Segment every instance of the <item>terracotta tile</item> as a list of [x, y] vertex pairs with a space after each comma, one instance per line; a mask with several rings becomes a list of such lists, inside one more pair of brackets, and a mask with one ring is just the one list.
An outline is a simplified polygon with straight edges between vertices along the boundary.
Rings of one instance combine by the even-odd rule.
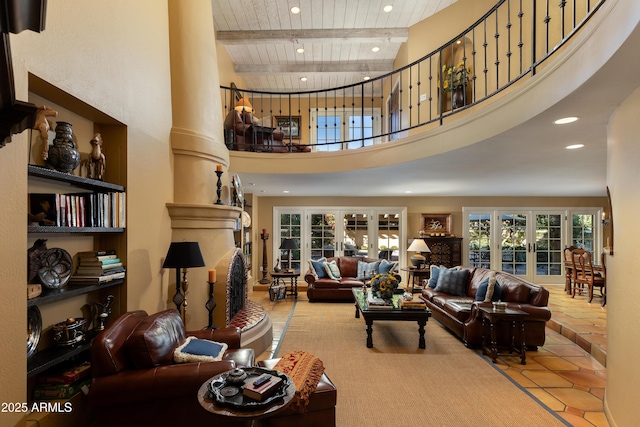
[[606, 385], [606, 380], [603, 379], [595, 375], [591, 372], [580, 370], [582, 371], [560, 372], [557, 374], [561, 376], [576, 385], [586, 386], [588, 389], [593, 388], [604, 388]]
[[576, 408], [570, 407], [566, 407], [565, 412], [571, 414], [581, 417], [583, 417], [584, 413], [584, 411]]
[[551, 345], [549, 346], [545, 345], [545, 348], [552, 353], [558, 356], [580, 356], [585, 354], [584, 350], [576, 345]]
[[572, 426], [575, 427], [594, 427], [591, 423], [587, 421], [583, 418], [579, 416], [564, 412], [562, 412], [558, 414]]
[[591, 370], [595, 371], [602, 370], [606, 369], [596, 360], [589, 355], [582, 355], [584, 356], [570, 357], [562, 357], [567, 361], [583, 369]]
[[592, 388], [590, 391], [591, 394], [602, 400], [604, 399], [605, 389], [603, 388]]
[[553, 372], [549, 371], [540, 371], [535, 370], [531, 371], [527, 371], [523, 372], [523, 375], [541, 387], [572, 387], [571, 383]]
[[604, 412], [586, 412], [584, 416], [584, 418], [595, 426], [598, 427], [609, 427], [610, 425], [608, 421]]
[[519, 384], [520, 386], [528, 388], [533, 388], [537, 387], [537, 385], [526, 377], [520, 372], [518, 372], [514, 370], [508, 370], [504, 372], [511, 378]]
[[603, 401], [587, 392], [570, 388], [549, 388], [545, 390], [569, 407], [584, 411], [603, 411]]
[[575, 342], [576, 332], [568, 328], [564, 328], [564, 326], [562, 330], [562, 335], [566, 337], [570, 340], [574, 342]]
[[566, 371], [579, 370], [579, 367], [567, 361], [561, 357], [557, 356], [541, 356], [534, 359], [536, 362], [543, 366], [547, 369], [557, 371]]
[[527, 391], [530, 393], [553, 411], [558, 412], [564, 411], [565, 407], [563, 403], [551, 395], [543, 389], [537, 388], [527, 388]]

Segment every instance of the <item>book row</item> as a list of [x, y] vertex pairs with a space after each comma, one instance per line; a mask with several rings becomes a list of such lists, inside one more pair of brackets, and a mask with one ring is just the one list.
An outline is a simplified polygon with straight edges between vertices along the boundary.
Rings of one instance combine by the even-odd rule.
[[69, 194], [47, 193], [29, 193], [29, 222], [36, 225], [67, 227], [109, 227], [126, 228], [126, 192], [110, 192], [108, 193], [79, 193]]

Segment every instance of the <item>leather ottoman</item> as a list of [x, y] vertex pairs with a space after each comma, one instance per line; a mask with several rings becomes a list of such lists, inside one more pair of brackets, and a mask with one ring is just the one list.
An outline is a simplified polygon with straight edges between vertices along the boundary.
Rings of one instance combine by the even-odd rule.
[[[288, 408], [276, 416], [267, 419], [261, 420], [264, 426], [275, 427], [297, 427], [301, 426], [310, 427], [330, 427], [336, 425], [335, 414], [335, 408], [337, 401], [337, 389], [325, 373], [323, 373], [314, 392], [310, 395], [306, 413], [300, 413], [295, 410]], [[257, 363], [257, 366], [263, 367], [272, 370], [280, 359], [268, 359]]]

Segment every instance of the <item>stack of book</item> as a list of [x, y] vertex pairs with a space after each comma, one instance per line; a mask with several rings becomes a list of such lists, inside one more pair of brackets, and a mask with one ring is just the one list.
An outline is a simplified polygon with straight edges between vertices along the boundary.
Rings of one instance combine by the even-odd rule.
[[84, 362], [79, 364], [65, 364], [37, 377], [37, 385], [34, 387], [33, 396], [35, 400], [47, 400], [68, 399], [83, 389], [83, 387], [88, 387], [90, 383], [90, 366], [89, 362]]
[[111, 192], [107, 193], [82, 193], [68, 194], [46, 193], [29, 193], [29, 214], [30, 222], [34, 222], [40, 225], [67, 227], [107, 227], [126, 228], [126, 194], [122, 192]]
[[70, 284], [98, 284], [105, 283], [110, 281], [125, 278], [126, 270], [121, 261], [114, 250], [103, 250], [101, 251], [90, 251], [80, 252], [77, 254], [78, 266], [75, 273], [70, 279]]
[[405, 309], [413, 310], [411, 309], [419, 310], [423, 310], [427, 307], [424, 301], [418, 298], [414, 298], [410, 300], [407, 300], [403, 298], [402, 297], [399, 301], [400, 308], [407, 310]]
[[376, 309], [389, 310], [394, 308], [392, 303], [381, 298], [374, 296], [370, 290], [367, 294], [367, 298], [368, 308], [371, 310], [378, 310]]
[[243, 387], [243, 395], [253, 400], [262, 401], [276, 392], [280, 388], [283, 378], [265, 373], [257, 378], [253, 377], [248, 381], [247, 381]]

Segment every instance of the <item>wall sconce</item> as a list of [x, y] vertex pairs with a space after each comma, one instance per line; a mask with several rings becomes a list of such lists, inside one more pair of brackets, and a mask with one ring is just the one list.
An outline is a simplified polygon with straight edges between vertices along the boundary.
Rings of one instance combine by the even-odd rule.
[[[187, 307], [186, 294], [188, 290], [187, 269], [193, 267], [201, 267], [205, 266], [198, 242], [171, 242], [167, 255], [163, 264], [163, 268], [176, 268], [176, 292], [173, 299], [177, 309], [182, 314], [183, 320], [185, 320]], [[180, 281], [180, 272], [181, 268], [183, 275], [182, 281]], [[180, 309], [184, 303], [184, 310]]]

